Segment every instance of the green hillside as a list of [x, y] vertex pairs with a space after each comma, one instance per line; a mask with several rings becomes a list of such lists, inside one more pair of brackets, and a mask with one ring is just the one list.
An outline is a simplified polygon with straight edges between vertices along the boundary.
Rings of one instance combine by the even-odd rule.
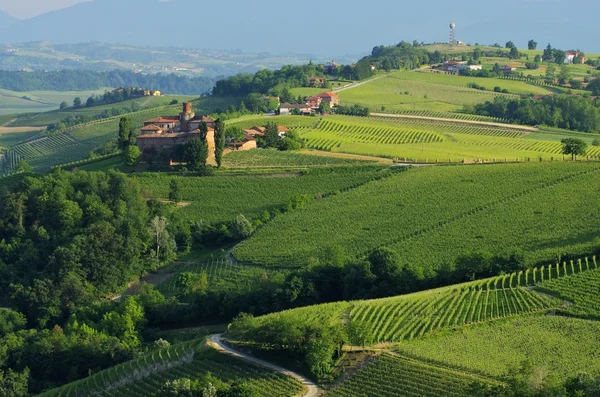
[[435, 397], [439, 396], [466, 397], [470, 396], [469, 390], [472, 384], [476, 382], [487, 383], [491, 381], [462, 371], [450, 370], [442, 367], [436, 366], [394, 354], [384, 354], [368, 362], [356, 373], [352, 375], [339, 386], [327, 392], [326, 397], [363, 397], [367, 396], [394, 397], [400, 396], [413, 397]]
[[557, 316], [541, 316], [517, 317], [498, 324], [493, 323], [476, 327], [460, 329], [443, 336], [412, 341], [398, 346], [398, 352], [444, 365], [448, 365], [496, 377], [503, 377], [512, 368], [518, 368], [524, 361], [528, 361], [561, 379], [574, 376], [584, 371], [594, 376], [600, 375], [600, 362], [597, 358], [600, 353], [600, 322]]
[[194, 381], [199, 379], [205, 384], [209, 382], [223, 390], [227, 390], [233, 384], [244, 384], [252, 391], [266, 397], [294, 397], [304, 388], [299, 382], [289, 377], [254, 366], [217, 352], [208, 347], [204, 339], [197, 339], [191, 342], [179, 344], [147, 354], [138, 359], [130, 361], [100, 372], [81, 380], [41, 394], [40, 397], [47, 397], [91, 395], [127, 397], [146, 396], [162, 396], [161, 389], [166, 382], [184, 378]]
[[597, 231], [594, 225], [600, 217], [598, 210], [589, 206], [595, 199], [600, 179], [592, 176], [599, 174], [600, 166], [595, 163], [528, 163], [461, 167], [423, 167], [362, 186], [347, 193], [316, 202], [309, 208], [299, 210], [271, 222], [246, 241], [237, 246], [233, 252], [237, 259], [247, 263], [296, 267], [304, 267], [325, 248], [340, 247], [350, 257], [365, 256], [375, 247], [391, 247], [399, 253], [402, 263], [421, 270], [425, 276], [467, 253], [480, 252], [503, 256], [522, 252], [525, 263], [551, 262], [559, 255], [588, 253], [594, 245]]

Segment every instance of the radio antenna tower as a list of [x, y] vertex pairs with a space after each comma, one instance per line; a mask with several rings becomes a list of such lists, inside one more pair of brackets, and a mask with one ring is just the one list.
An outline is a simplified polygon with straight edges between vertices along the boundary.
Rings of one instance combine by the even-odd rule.
[[456, 25], [455, 23], [451, 23], [450, 26], [450, 37], [449, 44], [452, 45], [456, 45], [457, 41], [456, 40]]

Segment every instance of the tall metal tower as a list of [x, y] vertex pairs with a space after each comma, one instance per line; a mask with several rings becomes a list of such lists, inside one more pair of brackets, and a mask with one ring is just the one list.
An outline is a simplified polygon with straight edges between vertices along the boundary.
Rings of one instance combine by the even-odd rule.
[[449, 44], [451, 45], [455, 45], [457, 44], [456, 37], [456, 25], [455, 23], [451, 23], [450, 26], [450, 37]]

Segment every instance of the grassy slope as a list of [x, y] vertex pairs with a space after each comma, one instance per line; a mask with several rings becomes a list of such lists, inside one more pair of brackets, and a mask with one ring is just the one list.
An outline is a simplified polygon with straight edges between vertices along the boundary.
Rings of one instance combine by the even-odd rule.
[[[324, 200], [275, 220], [259, 231], [251, 238], [236, 247], [234, 254], [239, 261], [272, 265], [303, 266], [324, 247], [341, 246], [350, 256], [363, 255], [373, 248], [381, 245], [392, 246], [398, 250], [403, 261], [426, 269], [435, 268], [469, 251], [485, 250], [493, 254], [509, 254], [521, 249], [529, 263], [551, 259], [560, 253], [588, 250], [595, 234], [594, 224], [600, 217], [598, 209], [590, 206], [600, 182], [597, 176], [599, 164], [528, 163], [521, 164], [457, 167], [428, 167], [412, 170], [388, 179], [371, 183], [347, 193]], [[562, 181], [565, 176], [573, 178]]]
[[302, 152], [288, 152], [273, 150], [259, 149], [257, 150], [232, 152], [224, 156], [224, 166], [229, 167], [257, 167], [255, 166], [265, 167], [314, 166], [347, 165], [365, 163], [366, 161], [302, 154]]
[[18, 92], [2, 89], [0, 89], [0, 115], [5, 114], [14, 114], [32, 112], [44, 112], [58, 109], [61, 102], [66, 101], [70, 105], [75, 97], [80, 97], [84, 99], [94, 94], [100, 95], [104, 93], [105, 89], [92, 90], [86, 91], [68, 91], [64, 92], [54, 91], [42, 91]]

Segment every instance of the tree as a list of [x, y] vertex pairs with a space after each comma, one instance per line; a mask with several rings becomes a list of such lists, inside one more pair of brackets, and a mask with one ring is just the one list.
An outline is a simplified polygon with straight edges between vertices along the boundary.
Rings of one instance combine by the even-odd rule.
[[536, 63], [540, 63], [542, 61], [542, 57], [538, 54], [537, 54], [534, 59], [535, 64]]
[[69, 106], [67, 102], [66, 101], [62, 101], [64, 102], [61, 102], [60, 107], [61, 110], [67, 108]]
[[537, 48], [538, 43], [535, 40], [531, 39], [528, 43], [528, 49], [531, 50], [536, 50]]
[[330, 102], [322, 101], [319, 106], [319, 112], [322, 114], [326, 114], [330, 112], [331, 111], [331, 107], [329, 103]]
[[82, 105], [82, 101], [80, 97], [76, 97], [73, 101], [73, 103], [74, 107], [78, 108], [79, 107]]
[[87, 99], [86, 103], [86, 107], [93, 107], [95, 103], [95, 100], [93, 96], [91, 96]]
[[170, 183], [169, 192], [169, 200], [175, 203], [176, 204], [181, 200], [181, 196], [178, 182], [176, 179], [172, 179]]
[[516, 48], [515, 44], [511, 41], [510, 41], [506, 43], [505, 48], [509, 49]]
[[515, 47], [511, 47], [509, 54], [509, 58], [514, 59], [519, 59], [520, 57], [520, 55], [518, 49]]
[[543, 52], [543, 54], [542, 59], [547, 62], [554, 62], [554, 50], [551, 45], [550, 42]]
[[571, 155], [574, 161], [578, 155], [586, 155], [587, 143], [581, 139], [575, 138], [564, 138], [561, 142], [563, 146], [563, 154]]
[[243, 240], [251, 236], [254, 231], [252, 224], [245, 216], [240, 214], [232, 221], [231, 228], [231, 232], [234, 237], [240, 240]]
[[553, 65], [549, 65], [546, 71], [545, 78], [546, 81], [552, 84], [554, 84], [556, 79], [556, 67]]
[[564, 85], [569, 81], [570, 77], [570, 73], [568, 68], [566, 65], [562, 65], [560, 69], [560, 71], [558, 75], [558, 81], [560, 85]]
[[481, 58], [482, 52], [480, 48], [476, 48], [473, 52], [473, 59], [475, 60], [479, 60]]
[[32, 166], [26, 161], [24, 160], [20, 160], [22, 161], [19, 161], [16, 171], [19, 173], [31, 173], [33, 170]]
[[215, 160], [219, 169], [222, 163], [223, 154], [225, 142], [225, 127], [223, 121], [219, 119], [215, 121]]
[[123, 117], [120, 119], [119, 126], [118, 146], [121, 150], [125, 150], [130, 144], [130, 140], [129, 138], [131, 134], [132, 128], [132, 124], [131, 119]]
[[208, 146], [205, 140], [199, 138], [195, 138], [187, 143], [184, 147], [184, 160], [187, 164], [189, 169], [194, 170], [198, 170], [202, 168], [206, 167], [206, 164], [208, 156]]
[[27, 369], [21, 373], [15, 372], [9, 368], [6, 372], [0, 370], [0, 395], [6, 397], [23, 397], [28, 395], [29, 370]]
[[122, 155], [124, 163], [128, 166], [132, 166], [136, 164], [139, 160], [141, 156], [141, 152], [139, 148], [136, 146], [127, 146], [123, 151], [123, 155]]
[[264, 139], [265, 147], [279, 148], [280, 142], [281, 141], [277, 124], [274, 122], [270, 122], [266, 124], [266, 129]]

